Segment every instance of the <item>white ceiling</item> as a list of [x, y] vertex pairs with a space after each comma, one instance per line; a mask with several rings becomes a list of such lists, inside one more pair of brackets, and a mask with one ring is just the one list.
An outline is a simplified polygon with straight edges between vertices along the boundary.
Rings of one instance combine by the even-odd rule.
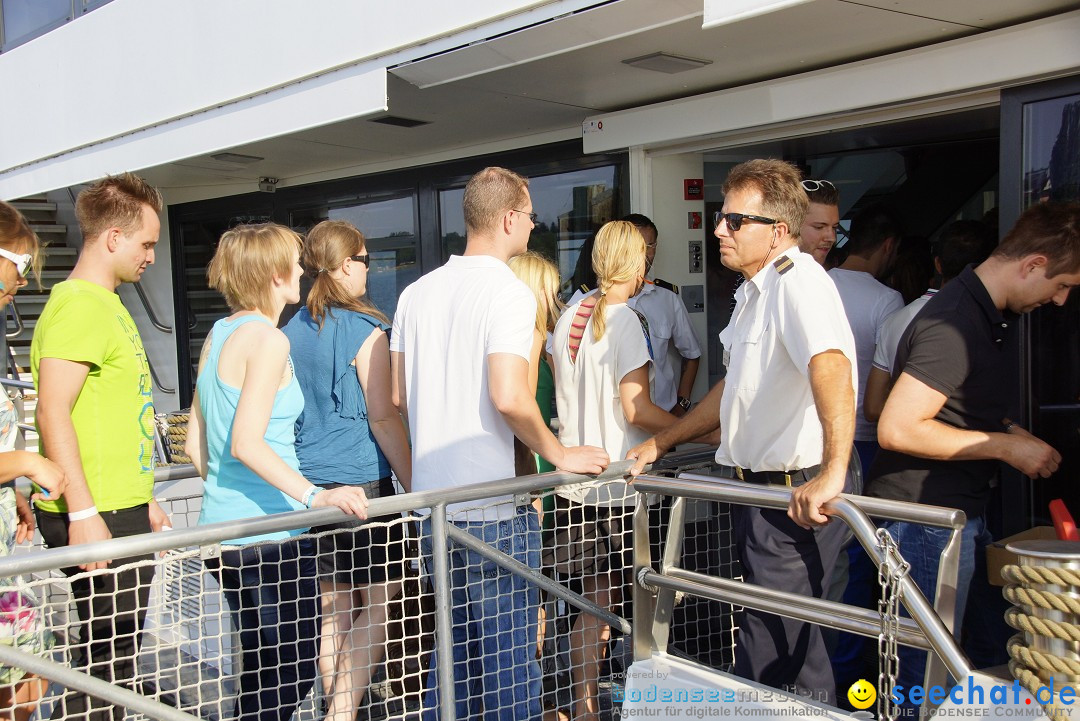
[[[431, 123], [410, 129], [382, 125], [358, 118], [265, 141], [238, 146], [231, 151], [265, 158], [247, 166], [198, 157], [143, 171], [149, 180], [163, 188], [252, 183], [262, 176], [281, 178], [284, 184], [298, 184], [328, 173], [359, 174], [378, 164], [420, 162], [420, 158], [551, 131], [574, 129], [588, 115], [700, 94], [944, 41], [1074, 9], [1075, 0], [817, 0], [707, 31], [701, 28], [702, 0], [619, 0], [576, 15], [391, 69], [388, 89], [390, 113]], [[661, 51], [713, 61], [705, 67], [671, 75], [633, 68], [621, 60]]]

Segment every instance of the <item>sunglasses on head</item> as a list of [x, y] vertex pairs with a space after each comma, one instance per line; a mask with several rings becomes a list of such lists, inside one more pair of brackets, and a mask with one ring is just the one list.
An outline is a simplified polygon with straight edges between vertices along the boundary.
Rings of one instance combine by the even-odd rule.
[[22, 277], [26, 277], [32, 260], [32, 254], [16, 254], [0, 248], [0, 257], [6, 258], [15, 264], [18, 274]]
[[361, 255], [354, 255], [350, 256], [350, 259], [356, 262], [363, 263], [366, 267], [370, 268], [370, 254], [363, 254]]
[[714, 213], [714, 227], [719, 227], [721, 220], [726, 221], [728, 228], [733, 232], [740, 230], [743, 223], [747, 220], [771, 225], [779, 222], [775, 219], [769, 218], [761, 216], [737, 213], [725, 213], [718, 211]]
[[814, 192], [826, 187], [835, 189], [835, 186], [830, 181], [824, 180], [818, 180], [809, 179], [801, 181], [802, 188], [807, 192]]

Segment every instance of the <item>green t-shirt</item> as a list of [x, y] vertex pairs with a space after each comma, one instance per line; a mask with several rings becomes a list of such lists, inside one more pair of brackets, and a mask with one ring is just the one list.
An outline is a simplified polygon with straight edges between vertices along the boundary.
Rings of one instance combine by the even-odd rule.
[[[88, 281], [70, 279], [55, 285], [36, 325], [31, 346], [31, 367], [35, 383], [39, 382], [41, 358], [54, 358], [84, 363], [90, 366], [88, 376], [72, 410], [72, 417], [87, 482], [99, 512], [127, 508], [150, 502], [153, 487], [154, 411], [149, 367], [137, 327], [117, 294]], [[37, 506], [46, 511], [67, 512], [66, 501], [39, 501]]]

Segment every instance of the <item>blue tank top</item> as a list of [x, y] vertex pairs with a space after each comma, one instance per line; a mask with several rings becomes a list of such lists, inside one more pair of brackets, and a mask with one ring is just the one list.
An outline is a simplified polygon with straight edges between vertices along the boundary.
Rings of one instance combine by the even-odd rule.
[[[207, 476], [199, 521], [199, 525], [256, 517], [302, 509], [303, 505], [264, 480], [231, 454], [232, 429], [241, 390], [223, 382], [217, 371], [222, 347], [236, 329], [247, 322], [257, 321], [269, 324], [269, 320], [257, 315], [249, 315], [232, 320], [224, 319], [217, 321], [212, 329], [211, 346], [203, 368], [197, 379], [196, 390], [204, 423], [207, 445]], [[276, 393], [268, 426], [264, 438], [276, 454], [292, 468], [300, 470], [294, 444], [294, 425], [304, 406], [303, 395], [294, 374], [289, 383]], [[227, 543], [238, 544], [286, 538], [303, 533], [307, 528], [231, 539]]]
[[339, 308], [329, 309], [321, 329], [306, 307], [300, 309], [283, 329], [290, 342], [292, 355], [301, 361], [294, 370], [305, 400], [305, 406], [296, 423], [296, 450], [302, 474], [313, 483], [323, 485], [334, 483], [355, 484], [373, 481], [390, 476], [390, 468], [371, 431], [368, 421], [367, 405], [354, 363], [358, 351], [376, 329], [390, 330], [386, 324], [369, 315]]

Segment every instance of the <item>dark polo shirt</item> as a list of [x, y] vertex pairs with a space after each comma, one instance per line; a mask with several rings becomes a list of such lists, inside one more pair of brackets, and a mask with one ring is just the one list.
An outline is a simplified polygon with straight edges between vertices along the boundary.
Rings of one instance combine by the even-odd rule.
[[[940, 422], [965, 430], [1000, 432], [1018, 383], [1009, 374], [1006, 338], [1015, 331], [1017, 315], [998, 312], [983, 284], [970, 266], [931, 299], [908, 326], [900, 341], [894, 365], [894, 380], [902, 371], [946, 396], [946, 402], [935, 418]], [[920, 458], [883, 449], [878, 453], [869, 471], [865, 494], [869, 496], [958, 508], [974, 519], [984, 513], [992, 482], [1001, 466], [996, 460], [942, 461]]]

